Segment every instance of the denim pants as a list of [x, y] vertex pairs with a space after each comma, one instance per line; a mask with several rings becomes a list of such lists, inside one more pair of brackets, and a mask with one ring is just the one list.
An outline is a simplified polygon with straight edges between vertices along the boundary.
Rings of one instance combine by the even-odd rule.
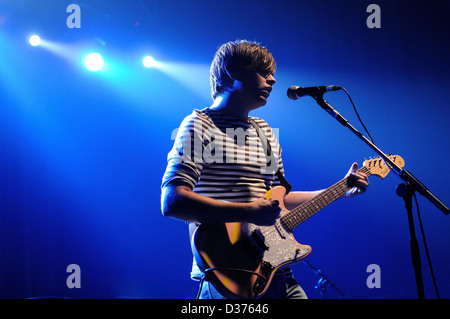
[[[276, 273], [267, 291], [260, 299], [307, 299], [307, 295], [302, 288], [295, 279], [291, 272], [290, 274]], [[225, 299], [225, 297], [220, 294], [209, 281], [203, 280], [200, 285], [198, 297], [200, 299]]]

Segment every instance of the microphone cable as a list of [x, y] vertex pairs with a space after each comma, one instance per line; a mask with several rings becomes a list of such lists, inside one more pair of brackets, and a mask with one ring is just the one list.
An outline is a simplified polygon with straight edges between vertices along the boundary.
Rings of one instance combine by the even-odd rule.
[[343, 87], [340, 88], [347, 94], [347, 95], [350, 101], [357, 116], [359, 121], [363, 127], [365, 131], [368, 135], [372, 143], [375, 144], [374, 141], [371, 136], [361, 118], [351, 97], [348, 91]]
[[440, 299], [440, 297], [435, 277], [431, 261], [427, 244], [423, 227], [420, 212], [417, 198], [415, 192], [413, 194], [415, 201], [417, 211], [418, 219], [421, 231], [422, 238], [424, 246], [431, 275], [434, 287], [436, 293], [437, 299]]
[[[420, 213], [419, 205], [418, 202], [417, 197], [415, 192], [413, 192], [413, 196], [415, 201], [417, 212], [418, 219], [422, 237], [423, 244], [427, 259], [431, 275], [437, 299], [440, 299], [440, 296], [435, 277], [429, 252], [425, 234]], [[344, 87], [340, 87], [347, 95], [350, 101], [357, 116], [359, 121], [368, 135], [373, 144], [375, 144], [371, 136], [361, 118], [351, 97], [348, 91]], [[395, 173], [395, 170], [390, 169]]]

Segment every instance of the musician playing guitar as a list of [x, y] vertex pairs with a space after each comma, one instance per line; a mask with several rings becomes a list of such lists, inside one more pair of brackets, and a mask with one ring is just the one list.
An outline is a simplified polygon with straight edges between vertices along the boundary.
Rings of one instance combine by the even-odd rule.
[[[275, 232], [284, 239], [289, 232], [289, 225], [282, 221], [282, 216], [285, 212], [313, 199], [323, 191], [290, 191], [290, 186], [284, 179], [284, 172], [280, 146], [271, 127], [262, 119], [249, 116], [249, 112], [265, 105], [276, 81], [274, 77], [276, 65], [271, 53], [265, 48], [254, 42], [241, 40], [223, 44], [216, 53], [211, 66], [210, 75], [213, 103], [210, 107], [200, 110], [194, 110], [181, 124], [172, 150], [168, 155], [168, 164], [163, 178], [161, 204], [163, 215], [189, 222], [194, 258], [191, 278], [201, 281], [198, 298], [308, 298], [288, 267], [280, 267], [289, 264], [283, 262], [278, 265], [265, 261], [262, 256], [267, 253], [276, 254], [278, 248], [265, 241]], [[347, 197], [364, 192], [368, 186], [368, 174], [358, 169], [357, 163], [353, 163], [345, 178], [349, 183], [344, 190]], [[295, 249], [304, 255], [310, 254], [307, 245]], [[268, 234], [263, 233], [268, 226], [274, 228]], [[273, 189], [278, 197], [266, 195]], [[290, 262], [298, 257], [289, 258]]]

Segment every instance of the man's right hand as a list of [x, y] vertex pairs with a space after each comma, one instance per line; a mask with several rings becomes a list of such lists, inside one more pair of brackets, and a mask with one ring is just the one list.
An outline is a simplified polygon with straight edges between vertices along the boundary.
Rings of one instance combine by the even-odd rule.
[[268, 200], [262, 197], [249, 203], [250, 211], [251, 216], [249, 222], [262, 226], [268, 226], [273, 225], [280, 216], [281, 208], [277, 200]]

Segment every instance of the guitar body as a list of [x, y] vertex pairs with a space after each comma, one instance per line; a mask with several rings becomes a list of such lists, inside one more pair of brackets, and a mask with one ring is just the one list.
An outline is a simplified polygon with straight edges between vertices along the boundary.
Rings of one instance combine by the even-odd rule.
[[[292, 230], [316, 213], [335, 200], [343, 196], [353, 187], [352, 179], [348, 176], [297, 207], [289, 211], [284, 207], [285, 188], [280, 186], [273, 188], [266, 193], [266, 199], [278, 200], [282, 212], [280, 217], [273, 226], [259, 226], [249, 223], [201, 224], [195, 231], [192, 237], [191, 246], [194, 257], [200, 269], [206, 273], [207, 278], [222, 295], [228, 298], [260, 298], [266, 293], [276, 271], [302, 260], [310, 254], [311, 247], [297, 243], [292, 234]], [[368, 176], [373, 175], [383, 178], [391, 171], [381, 158], [366, 160], [358, 171]], [[400, 167], [404, 167], [404, 160], [399, 155], [393, 155], [389, 158]]]
[[[299, 244], [294, 238], [291, 231], [282, 225], [279, 218], [273, 226], [259, 226], [248, 223], [202, 224], [196, 230], [192, 239], [192, 250], [199, 268], [206, 273], [208, 279], [221, 294], [228, 298], [259, 298], [266, 292], [276, 271], [299, 261], [308, 256], [311, 251], [311, 246]], [[285, 188], [280, 186], [272, 189], [266, 195], [267, 199], [278, 200], [282, 209], [282, 215], [289, 213], [284, 206]]]

